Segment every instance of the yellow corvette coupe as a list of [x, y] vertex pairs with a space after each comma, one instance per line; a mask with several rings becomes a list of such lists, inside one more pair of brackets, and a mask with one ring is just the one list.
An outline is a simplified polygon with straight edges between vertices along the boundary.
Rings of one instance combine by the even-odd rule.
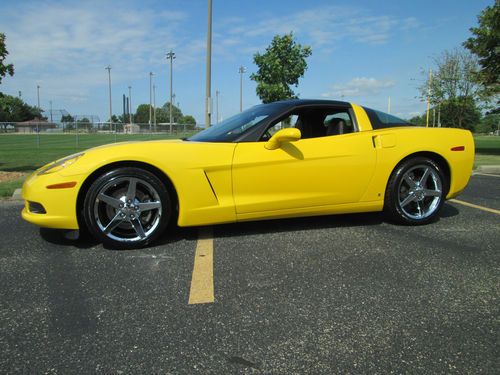
[[22, 192], [26, 204], [21, 215], [27, 221], [43, 227], [67, 229], [86, 228], [98, 240], [113, 248], [132, 248], [144, 246], [152, 242], [175, 220], [179, 226], [194, 226], [254, 220], [316, 215], [384, 211], [390, 220], [405, 224], [426, 224], [436, 219], [445, 200], [456, 196], [466, 187], [472, 170], [474, 155], [474, 145], [471, 132], [459, 129], [418, 127], [391, 115], [346, 102], [318, 100], [291, 100], [255, 106], [188, 139], [119, 143], [98, 147], [58, 160], [39, 169], [25, 181]]

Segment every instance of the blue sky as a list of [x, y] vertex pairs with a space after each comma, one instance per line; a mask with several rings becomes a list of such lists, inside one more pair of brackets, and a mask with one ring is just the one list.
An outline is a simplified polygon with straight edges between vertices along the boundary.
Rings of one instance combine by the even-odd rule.
[[[213, 0], [212, 97], [220, 90], [219, 117], [226, 118], [239, 111], [239, 65], [247, 67], [243, 86], [244, 108], [261, 102], [255, 94], [255, 84], [248, 76], [257, 69], [253, 62], [254, 52], [263, 52], [275, 35], [293, 31], [298, 42], [312, 47], [313, 54], [308, 60], [309, 68], [295, 90], [301, 98], [322, 98], [343, 99], [386, 111], [389, 95], [392, 113], [407, 118], [425, 109], [425, 103], [419, 102], [416, 86], [424, 77], [420, 70], [432, 67], [432, 59], [446, 49], [457, 47], [470, 35], [469, 28], [476, 25], [479, 12], [495, 1], [491, 0], [410, 0], [388, 1], [283, 0], [225, 1]], [[184, 113], [194, 115], [198, 123], [204, 122], [206, 36], [207, 28], [207, 0], [35, 1], [0, 0], [0, 32], [5, 33], [9, 55], [7, 61], [15, 64], [16, 74], [3, 80], [0, 91], [15, 96], [20, 90], [25, 101], [36, 106], [36, 85], [40, 85], [41, 107], [47, 110], [51, 99], [54, 109], [64, 108], [73, 115], [98, 115], [103, 122], [108, 118], [108, 86], [106, 66], [112, 66], [113, 109], [115, 113], [121, 113], [122, 94], [128, 94], [128, 86], [132, 86], [132, 104], [149, 103], [149, 71], [154, 73], [157, 105], [165, 103], [169, 97], [169, 67], [165, 54], [171, 49], [175, 52], [173, 85], [176, 99]]]

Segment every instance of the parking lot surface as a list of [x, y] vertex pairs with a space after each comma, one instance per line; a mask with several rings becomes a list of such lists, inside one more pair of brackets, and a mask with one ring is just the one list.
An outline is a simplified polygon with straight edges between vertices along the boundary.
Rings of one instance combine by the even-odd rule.
[[[499, 290], [500, 177], [477, 175], [457, 201], [445, 203], [439, 222], [414, 228], [386, 223], [381, 214], [344, 215], [223, 225], [207, 228], [176, 229], [153, 247], [131, 251], [112, 251], [85, 239], [71, 239], [57, 231], [41, 230], [20, 220], [21, 202], [0, 202], [0, 287], [1, 293], [0, 306], [0, 373], [37, 373], [60, 374], [100, 373], [224, 374], [441, 373], [498, 373]], [[201, 303], [192, 300], [195, 259], [207, 256], [199, 253], [199, 230], [213, 253], [213, 280], [206, 283], [213, 291], [213, 302]]]

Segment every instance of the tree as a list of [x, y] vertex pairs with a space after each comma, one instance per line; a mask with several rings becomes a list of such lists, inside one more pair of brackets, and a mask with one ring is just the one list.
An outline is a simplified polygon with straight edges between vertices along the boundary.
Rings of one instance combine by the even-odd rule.
[[485, 87], [482, 93], [487, 97], [491, 97], [500, 94], [500, 4], [500, 0], [496, 0], [494, 5], [486, 7], [478, 16], [478, 27], [469, 28], [473, 35], [462, 44], [479, 58], [479, 63], [481, 67], [476, 79]]
[[[170, 121], [170, 103], [166, 102], [163, 106], [157, 109], [157, 123], [169, 123]], [[183, 115], [181, 110], [177, 107], [174, 105], [172, 105], [172, 122], [175, 123], [179, 123]]]
[[5, 64], [4, 61], [9, 53], [8, 52], [6, 48], [5, 39], [5, 34], [1, 33], [0, 34], [0, 85], [3, 77], [4, 78], [7, 74], [13, 77], [14, 73], [14, 68], [13, 64]]
[[142, 124], [150, 123], [149, 122], [149, 114], [150, 108], [149, 104], [140, 104], [137, 108], [136, 112], [134, 116], [135, 123]]
[[196, 125], [196, 121], [194, 117], [190, 115], [185, 115], [187, 116], [182, 116], [179, 122], [180, 124], [195, 125]]
[[0, 93], [0, 122], [19, 122], [31, 120], [35, 118], [42, 119], [42, 114], [39, 108], [30, 106], [20, 99], [20, 98]]
[[61, 118], [61, 122], [66, 123], [70, 122], [74, 122], [74, 118], [70, 115], [69, 114], [67, 115], [63, 115]]
[[476, 102], [480, 88], [475, 79], [479, 67], [476, 59], [473, 55], [462, 49], [457, 49], [449, 51], [445, 51], [438, 57], [433, 60], [437, 67], [431, 79], [427, 78], [426, 82], [419, 88], [422, 100], [427, 100], [428, 95], [432, 106], [436, 106], [441, 103], [441, 113], [443, 113], [443, 104], [453, 109], [454, 112], [450, 112], [450, 122], [446, 122], [445, 126], [456, 127], [462, 128], [471, 126], [465, 122], [471, 119], [470, 114], [477, 110], [477, 106]]
[[289, 33], [282, 36], [276, 35], [264, 54], [256, 53], [254, 56], [254, 62], [258, 67], [258, 71], [249, 77], [257, 83], [256, 93], [264, 103], [265, 103], [297, 97], [290, 85], [298, 86], [299, 78], [303, 76], [307, 68], [306, 58], [312, 54], [312, 49], [308, 46], [302, 46], [296, 42], [293, 33]]
[[475, 130], [479, 133], [484, 133], [489, 134], [493, 132], [498, 131], [500, 128], [500, 114], [489, 114], [485, 116], [484, 116]]

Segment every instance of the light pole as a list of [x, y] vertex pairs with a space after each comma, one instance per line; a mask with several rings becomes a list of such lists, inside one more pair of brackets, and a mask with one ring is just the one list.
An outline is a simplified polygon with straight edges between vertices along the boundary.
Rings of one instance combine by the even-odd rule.
[[219, 121], [219, 97], [220, 91], [218, 90], [216, 90], [216, 122], [218, 125]]
[[212, 0], [208, 0], [208, 21], [207, 44], [206, 67], [206, 92], [205, 115], [205, 126], [206, 128], [210, 127], [211, 121], [211, 111], [210, 107], [211, 95], [211, 56], [212, 34]]
[[128, 85], [129, 95], [129, 121], [131, 125], [132, 123], [132, 107], [131, 92], [131, 88], [133, 87], [129, 86]]
[[[38, 109], [41, 117], [40, 97], [40, 85], [37, 85], [37, 101]], [[37, 131], [37, 147], [41, 146], [40, 145], [39, 132], [39, 120], [37, 123], [36, 133]]]
[[[174, 92], [172, 95], [172, 103], [175, 103], [176, 95]], [[175, 116], [174, 118], [172, 114], [174, 124], [177, 120], [178, 122], [178, 119], [175, 119]], [[174, 106], [175, 106], [175, 104], [171, 104]]]
[[429, 69], [429, 76], [428, 91], [427, 102], [426, 121], [426, 127], [430, 126], [429, 125], [429, 117], [430, 107], [431, 93], [432, 87], [431, 89], [432, 81], [432, 69]]
[[40, 104], [40, 85], [37, 85], [37, 106], [39, 110], [41, 109]]
[[243, 82], [243, 78], [242, 80], [243, 75], [246, 71], [246, 68], [242, 66], [241, 65], [238, 72], [240, 73], [240, 112], [242, 112], [243, 104], [242, 88]]
[[[108, 70], [108, 74], [109, 92], [109, 120], [110, 132], [112, 129], [112, 101], [111, 82], [111, 66], [109, 65], [104, 69], [107, 70]], [[116, 135], [116, 127], [115, 129], [115, 137]]]
[[152, 128], [151, 130], [152, 120], [152, 79], [153, 73], [151, 72], [149, 73], [150, 79], [150, 98], [149, 115], [149, 124], [150, 134], [152, 134]]
[[51, 124], [53, 122], [52, 111], [52, 100], [49, 101], [50, 107], [50, 120]]
[[154, 107], [153, 114], [154, 130], [155, 132], [157, 131], [156, 126], [156, 87], [153, 83], [153, 109]]
[[166, 54], [166, 58], [171, 60], [170, 61], [170, 99], [169, 114], [170, 130], [170, 134], [172, 131], [172, 105], [173, 77], [173, 59], [175, 59], [175, 53], [171, 50]]

